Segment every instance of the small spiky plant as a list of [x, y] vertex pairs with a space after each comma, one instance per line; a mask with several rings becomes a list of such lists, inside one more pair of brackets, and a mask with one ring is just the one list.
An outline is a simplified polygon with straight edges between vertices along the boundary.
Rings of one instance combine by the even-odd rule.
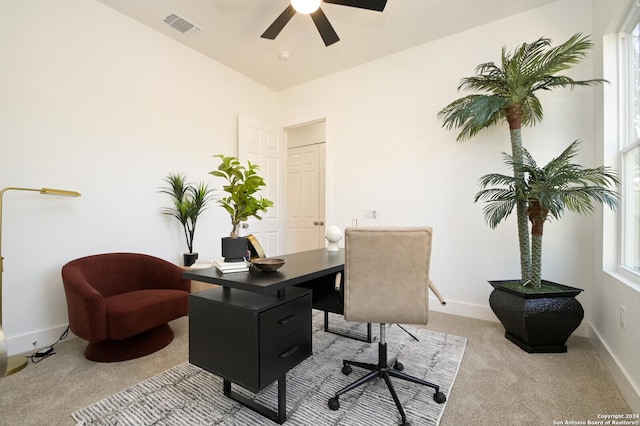
[[214, 190], [205, 183], [189, 184], [185, 175], [177, 173], [170, 173], [163, 179], [168, 185], [168, 187], [161, 188], [160, 192], [169, 195], [172, 205], [161, 209], [162, 213], [176, 218], [182, 224], [189, 253], [193, 253], [193, 244], [198, 216], [208, 207], [212, 199]]

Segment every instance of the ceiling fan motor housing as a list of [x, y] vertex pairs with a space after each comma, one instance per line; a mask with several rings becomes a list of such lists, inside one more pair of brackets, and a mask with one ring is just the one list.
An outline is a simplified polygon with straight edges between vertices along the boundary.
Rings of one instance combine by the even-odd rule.
[[[321, 0], [291, 0], [291, 4], [280, 14], [261, 36], [263, 38], [274, 40], [286, 25], [297, 12], [306, 14], [310, 14], [312, 19], [326, 46], [330, 46], [340, 40], [329, 20], [320, 7]], [[386, 6], [387, 0], [322, 0], [327, 3], [382, 12]]]

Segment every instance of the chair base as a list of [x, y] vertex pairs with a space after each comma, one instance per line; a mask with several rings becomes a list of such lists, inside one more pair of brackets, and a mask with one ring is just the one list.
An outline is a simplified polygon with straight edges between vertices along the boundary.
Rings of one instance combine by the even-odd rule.
[[165, 323], [152, 329], [123, 340], [117, 340], [109, 339], [99, 342], [89, 343], [85, 351], [85, 358], [97, 362], [119, 362], [133, 359], [148, 355], [161, 349], [168, 345], [174, 339], [174, 334], [169, 324]]
[[335, 410], [340, 409], [339, 396], [376, 378], [383, 378], [401, 416], [403, 425], [408, 425], [405, 413], [390, 378], [393, 377], [425, 386], [432, 387], [435, 391], [433, 397], [436, 402], [440, 404], [446, 402], [446, 396], [439, 390], [439, 386], [415, 377], [406, 374], [402, 372], [403, 368], [402, 364], [395, 360], [390, 363], [387, 362], [387, 344], [381, 339], [378, 345], [379, 351], [378, 364], [365, 363], [357, 361], [345, 360], [343, 362], [342, 372], [346, 375], [350, 374], [352, 370], [351, 365], [371, 371], [366, 375], [340, 390], [333, 397], [328, 400], [328, 405], [330, 409]]

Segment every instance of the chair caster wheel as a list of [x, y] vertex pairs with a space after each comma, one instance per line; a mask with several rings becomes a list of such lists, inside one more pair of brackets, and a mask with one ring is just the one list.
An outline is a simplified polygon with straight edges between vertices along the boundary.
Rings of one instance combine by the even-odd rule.
[[348, 365], [344, 365], [342, 369], [342, 373], [345, 375], [348, 375], [352, 373], [352, 369], [351, 365], [347, 364]]
[[335, 411], [339, 409], [340, 408], [340, 404], [338, 399], [337, 397], [333, 397], [328, 400], [328, 406], [331, 410]]
[[433, 397], [435, 401], [436, 402], [440, 404], [444, 403], [446, 401], [446, 397], [443, 392], [438, 391], [438, 392], [435, 393]]
[[404, 370], [404, 368], [403, 364], [397, 361], [393, 364], [393, 368], [398, 371], [400, 371]]

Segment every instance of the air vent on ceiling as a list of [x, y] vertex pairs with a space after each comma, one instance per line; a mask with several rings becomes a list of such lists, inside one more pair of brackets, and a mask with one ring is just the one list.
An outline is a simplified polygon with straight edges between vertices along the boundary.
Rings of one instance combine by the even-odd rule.
[[163, 19], [163, 22], [178, 31], [184, 34], [190, 34], [201, 29], [198, 26], [186, 19], [182, 17], [177, 14], [172, 12]]

